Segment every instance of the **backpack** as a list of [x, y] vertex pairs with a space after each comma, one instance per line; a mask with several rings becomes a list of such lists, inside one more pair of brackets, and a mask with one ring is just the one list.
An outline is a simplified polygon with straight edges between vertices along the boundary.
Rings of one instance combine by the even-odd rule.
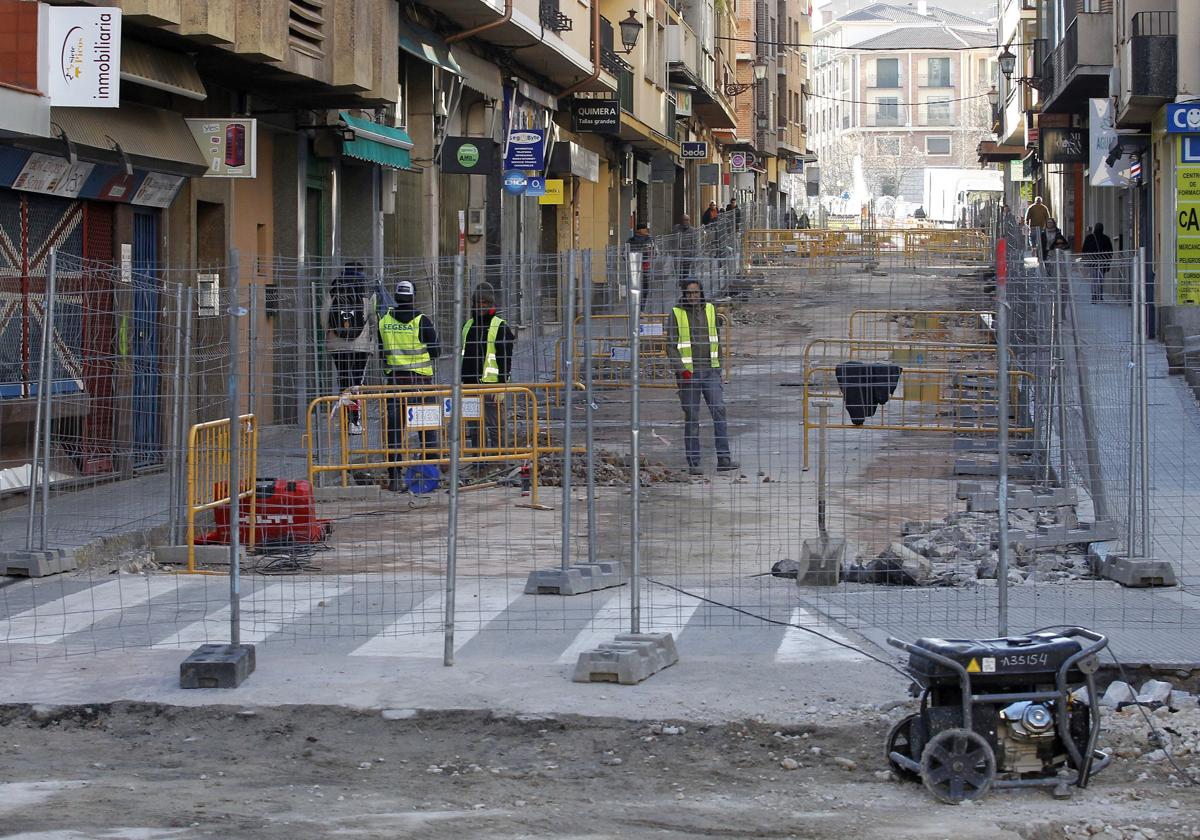
[[328, 326], [335, 336], [343, 340], [352, 341], [358, 338], [366, 325], [362, 301], [343, 295], [338, 295], [334, 300], [330, 311]]

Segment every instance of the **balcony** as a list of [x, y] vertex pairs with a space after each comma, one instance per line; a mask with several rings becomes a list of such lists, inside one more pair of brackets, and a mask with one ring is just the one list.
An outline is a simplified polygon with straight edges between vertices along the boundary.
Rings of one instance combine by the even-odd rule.
[[667, 27], [666, 38], [668, 72], [672, 81], [680, 84], [698, 87], [702, 85], [702, 66], [701, 44], [692, 28], [686, 24], [672, 24]]
[[1176, 17], [1174, 12], [1158, 11], [1137, 13], [1132, 17], [1131, 38], [1122, 45], [1122, 80], [1117, 122], [1119, 127], [1136, 127], [1149, 124], [1154, 114], [1162, 105], [1175, 99], [1177, 88]]
[[936, 73], [931, 75], [923, 73], [918, 75], [918, 86], [922, 88], [940, 88], [949, 89], [955, 87], [952, 78], [949, 74], [942, 74]]
[[867, 78], [867, 87], [873, 89], [900, 89], [903, 85], [903, 80], [902, 76], [878, 76], [874, 74], [870, 74]]
[[1086, 112], [1089, 99], [1108, 96], [1109, 77], [1113, 62], [1112, 29], [1112, 12], [1078, 13], [1068, 27], [1063, 39], [1046, 58], [1042, 70], [1044, 100], [1043, 111], [1049, 113], [1081, 114]]

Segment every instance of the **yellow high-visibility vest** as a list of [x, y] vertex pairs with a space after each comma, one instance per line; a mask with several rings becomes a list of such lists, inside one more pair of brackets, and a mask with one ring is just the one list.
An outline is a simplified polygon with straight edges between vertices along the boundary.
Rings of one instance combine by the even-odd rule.
[[384, 365], [386, 373], [409, 372], [432, 377], [434, 373], [430, 354], [427, 347], [420, 339], [420, 322], [424, 316], [419, 313], [410, 321], [405, 323], [397, 320], [390, 311], [379, 322], [379, 329], [384, 350]]
[[[676, 320], [678, 335], [677, 348], [684, 368], [689, 371], [693, 371], [693, 362], [690, 325], [686, 310], [680, 306], [676, 306], [672, 309]], [[715, 306], [710, 303], [705, 303], [705, 310], [708, 332], [711, 368], [717, 369], [720, 367], [719, 342]]]
[[[500, 328], [506, 322], [498, 315], [493, 315], [488, 330], [486, 341], [486, 348], [482, 375], [480, 379], [480, 383], [499, 383], [499, 372], [496, 344]], [[468, 335], [475, 319], [469, 318], [462, 329], [462, 357], [465, 358]]]

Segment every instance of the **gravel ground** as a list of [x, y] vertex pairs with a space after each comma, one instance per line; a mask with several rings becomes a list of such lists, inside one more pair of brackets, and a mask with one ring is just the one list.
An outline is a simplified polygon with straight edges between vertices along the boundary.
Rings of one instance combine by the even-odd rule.
[[[501, 716], [488, 712], [359, 711], [319, 706], [186, 708], [133, 703], [64, 707], [0, 707], [0, 837], [48, 840], [233, 837], [276, 838], [356, 837], [385, 838], [611, 837], [963, 838], [1164, 840], [1200, 836], [1200, 792], [1154, 751], [1137, 709], [1106, 714], [1104, 743], [1125, 755], [1069, 801], [1055, 801], [1047, 792], [994, 792], [982, 802], [959, 806], [938, 805], [920, 785], [897, 781], [889, 773], [880, 747], [889, 724], [908, 712], [908, 707], [854, 709], [822, 696], [800, 706], [790, 724], [751, 721], [717, 724], [683, 721], [637, 722], [610, 718]], [[1200, 709], [1156, 713], [1155, 722], [1171, 731], [1180, 767], [1200, 763], [1192, 749], [1200, 731]]]

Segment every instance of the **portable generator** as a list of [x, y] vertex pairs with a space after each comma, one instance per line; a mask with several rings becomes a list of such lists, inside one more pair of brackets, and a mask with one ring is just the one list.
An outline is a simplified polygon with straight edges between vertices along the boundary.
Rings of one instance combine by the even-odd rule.
[[[1051, 786], [1056, 797], [1069, 797], [1071, 786], [1085, 787], [1090, 776], [1105, 768], [1112, 759], [1096, 749], [1100, 717], [1093, 676], [1099, 667], [1098, 653], [1108, 645], [1106, 637], [1082, 628], [1071, 627], [1006, 638], [977, 640], [922, 638], [911, 644], [891, 637], [887, 643], [909, 653], [907, 669], [920, 696], [920, 710], [898, 722], [887, 735], [886, 752], [891, 767], [903, 780], [920, 781], [939, 800], [950, 804], [984, 796], [991, 788]], [[1080, 686], [1086, 686], [1086, 701], [1073, 694]]]
[[[254, 506], [254, 543], [256, 547], [269, 547], [309, 545], [323, 542], [332, 534], [332, 520], [318, 518], [311, 483], [305, 480], [291, 480], [261, 477], [256, 479]], [[230, 544], [229, 505], [223, 505], [213, 510], [215, 528], [196, 540], [197, 544]], [[250, 542], [250, 504], [244, 500], [239, 505], [239, 539], [244, 546]], [[219, 498], [227, 495], [226, 484], [218, 484], [214, 494]]]

